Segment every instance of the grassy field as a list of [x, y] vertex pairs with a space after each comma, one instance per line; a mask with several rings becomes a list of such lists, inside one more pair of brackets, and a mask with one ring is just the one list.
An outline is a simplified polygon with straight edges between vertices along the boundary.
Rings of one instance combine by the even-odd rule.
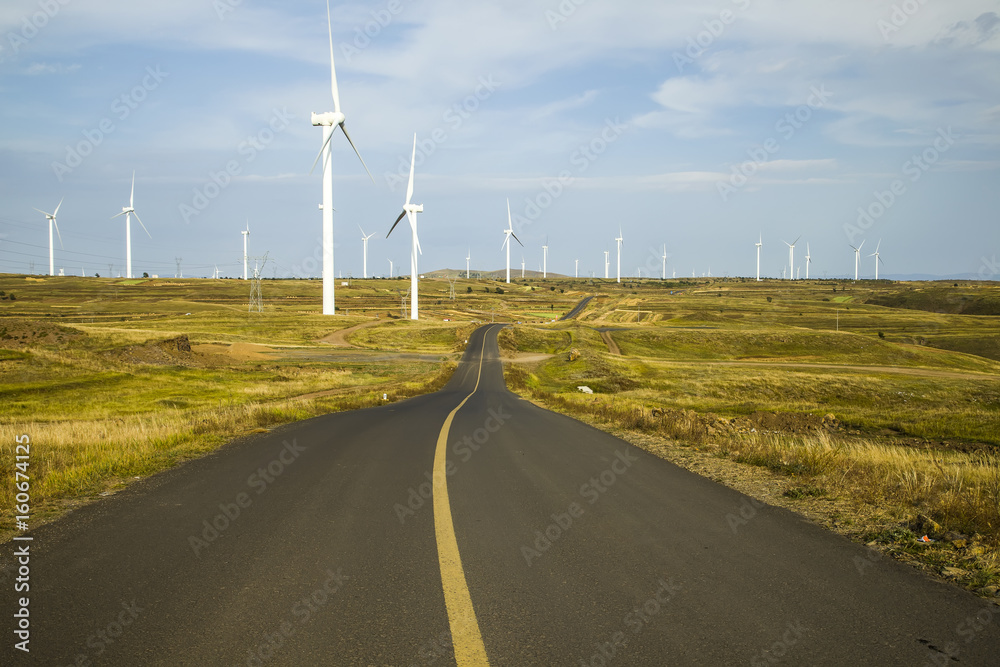
[[[682, 446], [685, 454], [778, 474], [792, 502], [851, 500], [838, 523], [853, 526], [853, 535], [929, 564], [961, 565], [965, 585], [989, 585], [1000, 572], [1000, 482], [997, 455], [1000, 439], [1000, 287], [993, 283], [891, 283], [887, 281], [753, 281], [733, 279], [614, 281], [560, 278], [499, 281], [459, 279], [453, 296], [444, 278], [421, 281], [421, 322], [407, 320], [402, 302], [409, 280], [357, 280], [337, 289], [338, 316], [322, 317], [320, 281], [263, 281], [264, 312], [247, 312], [249, 284], [234, 280], [47, 278], [0, 275], [0, 386], [5, 408], [0, 418], [1, 476], [12, 476], [14, 437], [24, 432], [32, 437], [33, 501], [43, 516], [215, 448], [229, 439], [316, 414], [376, 404], [430, 390], [445, 381], [471, 330], [485, 321], [511, 322], [499, 337], [507, 357], [533, 360], [507, 368], [511, 387], [549, 406], [633, 437], [647, 436]], [[914, 547], [912, 534], [926, 524], [970, 536], [965, 547]], [[12, 485], [0, 487], [0, 518], [9, 526]], [[585, 296], [595, 297], [573, 322], [555, 321]]]

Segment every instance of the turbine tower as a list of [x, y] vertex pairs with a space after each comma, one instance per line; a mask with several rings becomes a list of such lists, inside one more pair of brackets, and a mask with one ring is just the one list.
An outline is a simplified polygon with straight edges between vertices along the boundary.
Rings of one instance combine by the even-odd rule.
[[665, 273], [667, 253], [666, 254], [665, 243], [663, 247], [662, 262], [662, 268], [661, 279], [664, 280], [666, 279], [666, 273]]
[[359, 229], [362, 233], [363, 249], [363, 278], [367, 278], [367, 256], [368, 242], [371, 237], [374, 236], [374, 233], [366, 235], [362, 228], [361, 228], [359, 224]]
[[337, 127], [341, 128], [345, 136], [374, 184], [374, 180], [348, 133], [345, 124], [345, 117], [341, 109], [333, 55], [332, 26], [330, 15], [329, 0], [327, 0], [328, 28], [331, 71], [331, 89], [334, 106], [334, 112], [317, 113], [311, 113], [311, 125], [323, 127], [323, 140], [321, 149], [312, 167], [313, 170], [322, 156], [323, 164], [322, 194], [323, 266], [322, 275], [323, 285], [323, 315], [335, 315], [333, 224], [333, 193], [331, 159], [331, 140]]
[[615, 240], [617, 244], [617, 282], [620, 283], [621, 281], [621, 247], [623, 243], [623, 238], [622, 233], [620, 228], [619, 236]]
[[755, 244], [757, 251], [757, 268], [756, 281], [760, 283], [760, 253], [762, 245], [762, 235], [759, 235], [759, 241]]
[[879, 254], [879, 250], [881, 238], [877, 244], [876, 251], [868, 256], [875, 257], [875, 280], [878, 280], [879, 263], [883, 263], [880, 258]]
[[394, 277], [393, 276], [393, 261], [390, 259], [388, 259], [390, 266], [390, 278]]
[[126, 278], [132, 279], [131, 244], [130, 219], [133, 214], [149, 237], [151, 236], [134, 209], [134, 183], [135, 171], [133, 173], [129, 207], [122, 207], [122, 212], [115, 215], [111, 219], [124, 215], [126, 216]]
[[36, 208], [35, 210], [46, 216], [48, 223], [49, 247], [49, 276], [54, 276], [54, 254], [53, 231], [53, 225], [59, 238], [61, 248], [63, 248], [61, 237], [56, 220], [59, 209], [63, 200], [61, 199], [54, 212], [50, 214], [41, 210]]
[[578, 272], [578, 267], [579, 259], [576, 259], [575, 262], [575, 278], [577, 278], [579, 277]]
[[470, 247], [467, 253], [466, 261], [467, 265], [467, 281], [470, 277], [470, 267], [471, 251], [471, 247]]
[[[504, 231], [505, 235], [505, 239], [501, 247], [502, 251], [506, 246], [506, 283], [510, 284], [510, 246], [509, 241], [512, 236], [523, 248], [523, 245], [513, 232], [512, 228], [512, 224], [508, 197], [507, 201], [508, 219], [508, 227]], [[522, 279], [524, 267], [523, 256], [522, 257]]]
[[387, 238], [401, 219], [406, 216], [411, 228], [411, 288], [410, 293], [411, 301], [410, 320], [418, 320], [418, 267], [417, 256], [422, 253], [417, 232], [417, 213], [423, 213], [423, 204], [416, 205], [411, 203], [414, 185], [415, 150], [416, 146], [416, 133], [414, 133], [413, 151], [411, 157], [411, 164], [405, 204], [402, 211], [387, 234]]
[[547, 241], [547, 236], [546, 241], [542, 247], [543, 251], [543, 265], [542, 269], [543, 273], [543, 279], [547, 277], [547, 252], [548, 248]]
[[809, 245], [807, 242], [807, 252], [805, 257], [806, 263], [806, 280], [809, 280], [809, 269], [811, 262], [811, 258]]
[[240, 232], [243, 237], [243, 280], [248, 280], [248, 254], [247, 249], [249, 232], [248, 221], [247, 219], [246, 229]]
[[785, 244], [789, 246], [789, 279], [795, 279], [794, 266], [794, 249], [797, 242], [802, 236], [798, 236], [791, 244], [783, 241]]
[[865, 241], [861, 241], [863, 242], [858, 247], [850, 246], [854, 249], [855, 253], [855, 276], [854, 280], [857, 281], [859, 276], [859, 271], [860, 253]]
[[609, 279], [609, 251], [605, 250], [604, 252], [605, 258], [605, 279]]

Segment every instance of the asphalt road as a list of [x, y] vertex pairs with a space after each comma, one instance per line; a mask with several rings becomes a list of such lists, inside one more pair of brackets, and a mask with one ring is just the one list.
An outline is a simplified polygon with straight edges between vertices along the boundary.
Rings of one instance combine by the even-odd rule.
[[[10, 573], [3, 585], [3, 665], [456, 665], [450, 633], [462, 638], [461, 655], [475, 656], [477, 641], [492, 665], [998, 665], [1000, 653], [1000, 608], [877, 555], [782, 509], [765, 506], [566, 417], [536, 407], [505, 391], [496, 343], [497, 324], [477, 330], [454, 377], [443, 391], [382, 407], [319, 417], [229, 445], [209, 456], [156, 476], [35, 531], [30, 546], [30, 655], [13, 650], [15, 595]], [[18, 543], [2, 545], [6, 564]], [[449, 534], [457, 551], [449, 557]]]
[[570, 311], [560, 318], [560, 321], [563, 321], [572, 319], [579, 315], [587, 305], [593, 298], [593, 296], [587, 296], [574, 306]]

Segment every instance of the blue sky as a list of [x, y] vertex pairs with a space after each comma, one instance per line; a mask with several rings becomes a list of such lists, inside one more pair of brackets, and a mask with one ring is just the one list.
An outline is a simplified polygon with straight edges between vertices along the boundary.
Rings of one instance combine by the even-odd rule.
[[[334, 52], [346, 125], [376, 180], [373, 186], [341, 133], [334, 137], [336, 272], [361, 276], [361, 226], [370, 233], [369, 271], [385, 275], [389, 261], [408, 268], [409, 238], [405, 226], [384, 237], [402, 206], [413, 132], [420, 142], [414, 200], [426, 207], [419, 219], [422, 270], [463, 267], [470, 247], [473, 269], [500, 270], [508, 196], [528, 269], [538, 269], [546, 238], [552, 272], [604, 275], [604, 255], [622, 226], [622, 274], [659, 274], [664, 243], [669, 275], [754, 275], [757, 234], [763, 237], [762, 274], [779, 277], [789, 264], [786, 244], [799, 236], [794, 263], [800, 276], [808, 242], [812, 277], [854, 276], [854, 246], [864, 242], [861, 276], [872, 276], [874, 259], [867, 256], [881, 240], [882, 274], [967, 274], [994, 279], [1000, 274], [1000, 3], [985, 0], [815, 1], [805, 0], [461, 2], [457, 0], [383, 0], [333, 4]], [[239, 275], [243, 225], [250, 221], [250, 255], [270, 254], [266, 276], [319, 275], [320, 171], [308, 173], [322, 139], [309, 114], [331, 110], [325, 5], [319, 1], [181, 0], [159, 3], [118, 0], [5, 0], [0, 12], [0, 272], [47, 272], [47, 234], [43, 215], [65, 197], [58, 219], [65, 248], [56, 247], [56, 266], [71, 274], [124, 271], [124, 218], [109, 219], [127, 203], [132, 172], [136, 172], [135, 205], [152, 238], [133, 222], [133, 271], [173, 276], [180, 256], [184, 275]], [[521, 247], [515, 246], [511, 261], [519, 270]]]

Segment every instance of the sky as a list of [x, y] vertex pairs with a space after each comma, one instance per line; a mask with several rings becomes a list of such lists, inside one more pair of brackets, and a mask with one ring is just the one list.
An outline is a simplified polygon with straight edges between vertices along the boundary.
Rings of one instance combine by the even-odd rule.
[[[878, 247], [881, 275], [957, 275], [1000, 280], [1000, 3], [995, 0], [623, 0], [536, 0], [532, 1], [378, 0], [332, 4], [333, 47], [345, 124], [373, 176], [374, 184], [341, 132], [333, 137], [336, 275], [359, 277], [362, 271], [361, 227], [369, 234], [368, 274], [409, 273], [410, 232], [405, 223], [384, 238], [403, 206], [414, 132], [418, 141], [414, 201], [419, 204], [420, 271], [464, 268], [469, 254], [473, 271], [502, 269], [508, 198], [518, 239], [511, 253], [512, 268], [540, 269], [545, 243], [551, 273], [604, 276], [606, 250], [614, 278], [620, 229], [622, 276], [660, 277], [665, 253], [667, 276], [754, 276], [759, 238], [762, 276], [805, 276], [808, 251], [810, 277], [853, 277], [858, 245], [861, 277], [873, 277]], [[249, 226], [249, 256], [268, 256], [264, 277], [320, 276], [321, 167], [310, 173], [323, 133], [311, 124], [310, 113], [332, 111], [326, 5], [319, 0], [3, 0], [0, 11], [0, 272], [48, 272], [48, 234], [44, 215], [61, 202], [54, 266], [70, 275], [125, 272], [125, 216], [133, 170], [136, 210], [149, 234], [132, 220], [133, 273], [166, 276], [183, 276], [241, 275], [244, 226]], [[795, 242], [792, 272], [787, 243]]]

